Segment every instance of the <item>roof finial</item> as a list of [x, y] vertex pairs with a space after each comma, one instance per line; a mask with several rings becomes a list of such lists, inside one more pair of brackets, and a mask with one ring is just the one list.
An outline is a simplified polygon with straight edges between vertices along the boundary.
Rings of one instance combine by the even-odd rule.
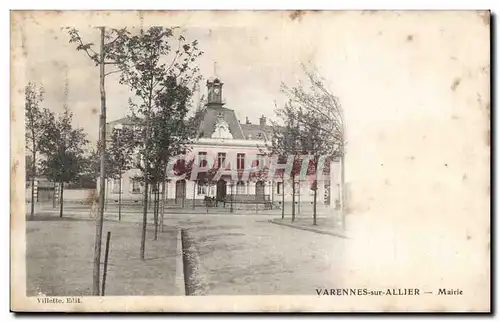
[[214, 69], [213, 74], [214, 72], [214, 77], [217, 77], [217, 63], [218, 62], [214, 61]]

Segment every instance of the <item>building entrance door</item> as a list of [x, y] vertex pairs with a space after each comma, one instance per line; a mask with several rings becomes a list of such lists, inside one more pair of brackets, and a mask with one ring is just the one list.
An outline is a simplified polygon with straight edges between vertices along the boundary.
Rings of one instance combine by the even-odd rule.
[[264, 200], [264, 193], [265, 195], [264, 186], [264, 182], [262, 181], [257, 181], [256, 184], [256, 200], [260, 201]]
[[180, 181], [176, 181], [176, 194], [175, 201], [176, 205], [184, 206], [184, 202], [186, 193], [186, 181], [184, 180], [178, 180]]
[[227, 193], [227, 184], [225, 180], [221, 179], [217, 182], [217, 186], [216, 197], [217, 201], [221, 201], [225, 200]]

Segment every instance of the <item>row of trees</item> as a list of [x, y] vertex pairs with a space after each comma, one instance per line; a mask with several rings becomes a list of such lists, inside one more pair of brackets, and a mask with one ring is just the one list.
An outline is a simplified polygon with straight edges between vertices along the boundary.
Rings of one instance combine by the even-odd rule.
[[[73, 115], [66, 104], [62, 113], [58, 115], [49, 109], [41, 107], [44, 91], [42, 87], [37, 87], [36, 83], [30, 82], [25, 87], [25, 138], [26, 148], [29, 153], [29, 157], [26, 166], [26, 175], [31, 187], [31, 201], [30, 217], [34, 217], [35, 183], [37, 176], [42, 176], [59, 185], [59, 215], [63, 218], [64, 190], [64, 185], [78, 180], [82, 178], [89, 178], [95, 181], [99, 176], [99, 148], [87, 150], [88, 144], [87, 136], [83, 129], [73, 126]], [[135, 138], [132, 130], [127, 128], [113, 130], [110, 140], [110, 144], [106, 156], [106, 164], [108, 169], [107, 178], [121, 178], [124, 172], [133, 166], [131, 157], [133, 152]]]
[[[317, 197], [319, 168], [321, 170], [325, 164], [333, 160], [340, 161], [341, 165], [341, 209], [343, 214], [344, 203], [343, 199], [344, 177], [345, 133], [345, 122], [342, 108], [338, 99], [325, 85], [325, 81], [320, 77], [318, 71], [306, 65], [302, 65], [307, 81], [298, 83], [294, 86], [282, 85], [282, 90], [289, 99], [283, 106], [276, 106], [275, 112], [280, 122], [273, 122], [271, 141], [266, 145], [270, 155], [286, 156], [293, 156], [293, 164], [290, 178], [292, 189], [292, 208], [291, 221], [295, 221], [295, 183], [302, 170], [301, 166], [304, 156], [309, 159], [307, 173], [316, 174], [311, 187], [314, 192], [313, 211], [313, 224], [317, 225]], [[341, 224], [344, 225], [344, 217]]]
[[[197, 119], [190, 122], [178, 122], [185, 119], [188, 112], [187, 100], [189, 92], [171, 79], [166, 85], [166, 92], [160, 95], [156, 108], [141, 106], [137, 109], [132, 109], [134, 123], [141, 125], [142, 132], [151, 129], [147, 136], [147, 141], [141, 143], [140, 136], [129, 127], [116, 128], [112, 131], [106, 155], [106, 178], [119, 179], [120, 185], [123, 173], [132, 167], [136, 167], [149, 176], [139, 177], [146, 186], [152, 185], [154, 198], [155, 240], [157, 236], [158, 221], [160, 210], [163, 219], [166, 199], [166, 165], [170, 158], [184, 150], [193, 137], [196, 127], [187, 125], [197, 124]], [[326, 157], [323, 162], [343, 157], [343, 118], [342, 111], [337, 99], [327, 91], [322, 81], [315, 72], [304, 69], [309, 79], [309, 87], [305, 88], [303, 84], [293, 87], [283, 86], [283, 90], [290, 98], [284, 106], [276, 108], [276, 113], [284, 125], [274, 124], [272, 140], [267, 148], [270, 153], [281, 156], [291, 152], [294, 158], [291, 174], [292, 199], [296, 198], [295, 187], [296, 177], [300, 174], [303, 156], [311, 157], [308, 172], [314, 173], [318, 168], [321, 156]], [[75, 181], [82, 173], [96, 179], [100, 176], [100, 144], [87, 158], [83, 156], [86, 139], [82, 129], [73, 129], [71, 124], [72, 116], [67, 107], [58, 118], [49, 110], [40, 108], [40, 104], [43, 100], [43, 88], [36, 88], [35, 84], [31, 83], [26, 86], [26, 148], [31, 154], [28, 172], [32, 188], [38, 170], [52, 181], [60, 183], [60, 216], [63, 216], [63, 203], [64, 183]], [[199, 184], [212, 183], [216, 170], [203, 174], [197, 180]], [[147, 155], [149, 162], [134, 164], [132, 157], [137, 147], [141, 147], [142, 161]], [[313, 223], [316, 224], [317, 180], [311, 185], [314, 192]], [[182, 97], [183, 102], [174, 109], [175, 97]], [[292, 200], [292, 211], [291, 220], [295, 221], [295, 200]], [[121, 200], [118, 201], [119, 219], [121, 219]], [[188, 172], [192, 165], [188, 165], [181, 171]], [[34, 214], [34, 203], [31, 203], [31, 215]], [[149, 115], [149, 122], [145, 121], [145, 115]], [[34, 199], [34, 189], [32, 189], [32, 199]], [[144, 203], [148, 202], [146, 193]], [[146, 96], [142, 101], [148, 101]]]
[[73, 115], [65, 104], [63, 113], [57, 115], [49, 109], [41, 107], [44, 92], [42, 87], [38, 87], [35, 83], [30, 82], [25, 87], [26, 150], [30, 153], [27, 175], [31, 183], [31, 205], [30, 216], [34, 217], [35, 180], [38, 175], [42, 175], [55, 183], [59, 183], [60, 191], [60, 217], [63, 216], [64, 183], [74, 182], [86, 171], [88, 160], [85, 156], [85, 147], [88, 142], [82, 128], [74, 128], [72, 124]]

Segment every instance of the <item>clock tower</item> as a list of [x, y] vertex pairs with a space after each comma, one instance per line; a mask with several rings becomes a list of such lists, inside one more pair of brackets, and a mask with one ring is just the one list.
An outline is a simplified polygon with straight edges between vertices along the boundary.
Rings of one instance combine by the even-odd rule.
[[217, 78], [213, 78], [208, 80], [207, 79], [208, 98], [207, 103], [207, 107], [221, 107], [225, 104], [222, 101], [222, 87], [223, 83]]

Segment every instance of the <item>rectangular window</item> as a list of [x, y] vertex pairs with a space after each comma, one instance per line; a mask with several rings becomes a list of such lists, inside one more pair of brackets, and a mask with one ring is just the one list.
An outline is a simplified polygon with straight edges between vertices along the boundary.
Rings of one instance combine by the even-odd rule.
[[226, 158], [226, 153], [220, 152], [219, 152], [217, 156], [217, 162], [219, 163], [217, 163], [219, 167], [223, 164]]
[[283, 182], [277, 182], [277, 194], [279, 195], [283, 193]]
[[121, 188], [120, 185], [120, 179], [114, 179], [113, 182], [113, 188], [112, 192], [115, 194], [117, 194], [121, 193], [120, 188]]
[[135, 179], [130, 179], [131, 188], [131, 192], [134, 193], [140, 193], [141, 191], [140, 185], [141, 187], [141, 185], [139, 180]]
[[198, 156], [199, 163], [198, 163], [200, 167], [206, 167], [207, 165], [207, 152], [200, 152], [199, 151]]
[[197, 185], [197, 194], [199, 195], [203, 195], [207, 194], [207, 185], [203, 183]]
[[238, 153], [237, 156], [237, 170], [243, 170], [245, 167], [245, 154], [243, 153]]

